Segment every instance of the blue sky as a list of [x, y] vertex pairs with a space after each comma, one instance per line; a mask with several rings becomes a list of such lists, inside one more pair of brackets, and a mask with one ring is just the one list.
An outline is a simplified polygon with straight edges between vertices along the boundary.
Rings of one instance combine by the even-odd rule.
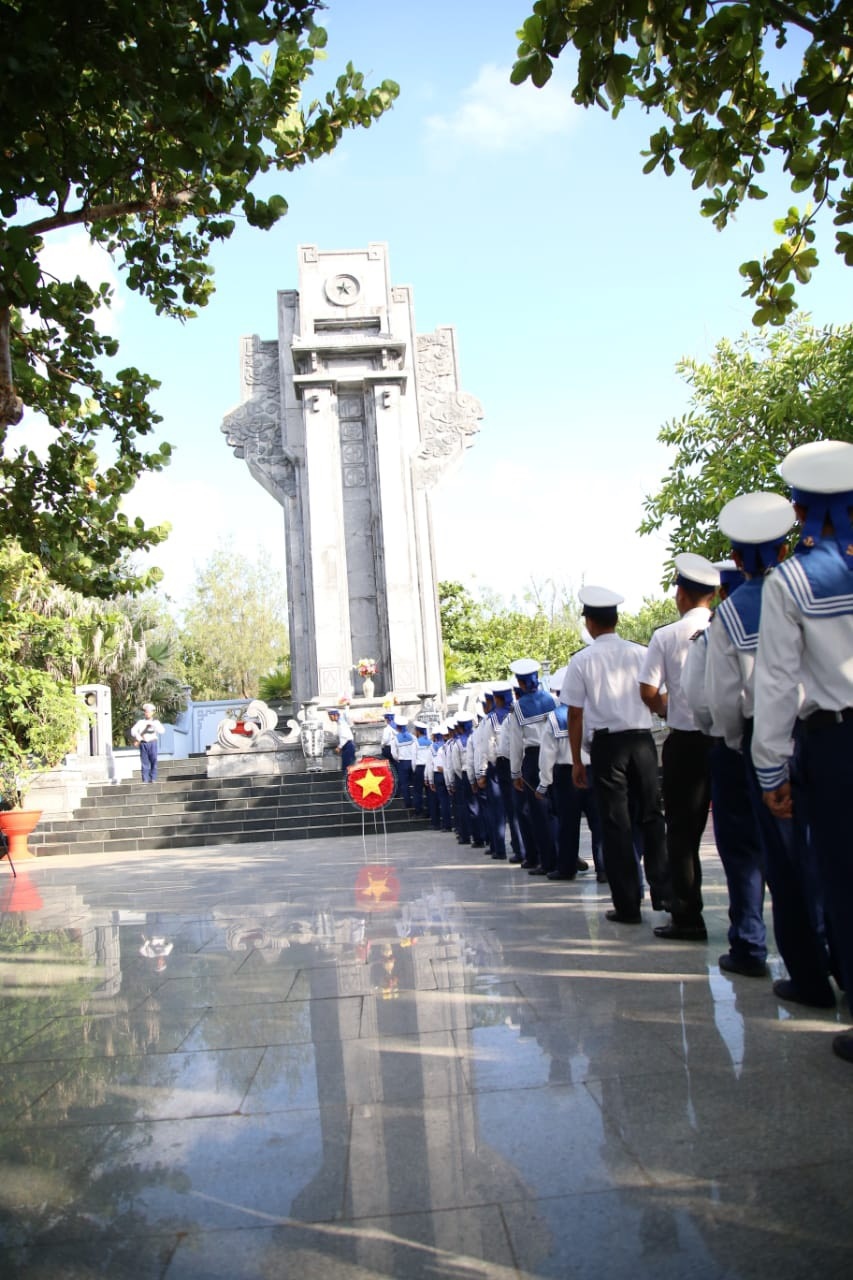
[[[708, 357], [718, 341], [749, 329], [752, 308], [741, 292], [738, 264], [772, 247], [772, 221], [795, 201], [781, 181], [769, 178], [770, 199], [750, 206], [722, 235], [701, 217], [687, 174], [643, 176], [640, 152], [652, 128], [644, 115], [628, 108], [617, 121], [571, 104], [568, 61], [544, 90], [508, 85], [518, 28], [530, 9], [529, 0], [475, 0], [467, 5], [379, 0], [330, 0], [328, 62], [317, 78], [336, 75], [349, 59], [372, 81], [395, 78], [403, 90], [394, 110], [369, 130], [348, 135], [334, 155], [275, 184], [288, 200], [291, 212], [270, 234], [243, 227], [214, 256], [217, 290], [208, 308], [186, 326], [158, 318], [145, 302], [120, 290], [112, 321], [124, 358], [162, 380], [156, 403], [175, 454], [168, 471], [143, 479], [128, 508], [152, 521], [171, 520], [175, 533], [152, 558], [166, 570], [164, 588], [177, 602], [223, 536], [248, 556], [265, 549], [283, 567], [282, 513], [228, 449], [219, 428], [222, 416], [239, 399], [238, 353], [241, 334], [276, 337], [276, 292], [296, 285], [296, 246], [307, 242], [329, 249], [388, 242], [393, 282], [413, 285], [418, 331], [449, 323], [457, 327], [463, 388], [479, 398], [485, 411], [481, 431], [457, 472], [435, 494], [438, 575], [516, 596], [549, 578], [570, 590], [594, 582], [620, 590], [632, 609], [659, 590], [665, 541], [637, 536], [644, 494], [656, 488], [667, 467], [667, 453], [655, 440], [661, 424], [684, 411], [688, 391], [674, 369], [679, 357]], [[800, 299], [816, 324], [849, 322], [852, 274], [834, 256], [828, 236], [820, 247], [823, 265]], [[79, 239], [51, 248], [55, 259], [84, 263]]]

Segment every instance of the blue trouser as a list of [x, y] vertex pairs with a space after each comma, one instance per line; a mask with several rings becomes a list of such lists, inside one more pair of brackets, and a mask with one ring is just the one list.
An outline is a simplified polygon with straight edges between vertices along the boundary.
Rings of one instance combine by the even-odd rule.
[[827, 920], [834, 956], [837, 961], [839, 983], [849, 995], [853, 990], [853, 848], [850, 843], [853, 826], [853, 721], [849, 720], [812, 730], [807, 725], [801, 737], [803, 781], [818, 869], [823, 890]]
[[145, 740], [141, 741], [139, 746], [142, 778], [142, 782], [153, 782], [157, 779], [158, 742], [156, 738], [150, 741]]
[[510, 832], [510, 841], [514, 856], [524, 858], [526, 853], [519, 821], [519, 811], [518, 794], [513, 787], [510, 762], [506, 756], [498, 756], [495, 765], [498, 786], [503, 805], [505, 820]]
[[468, 825], [471, 840], [478, 844], [484, 844], [485, 831], [480, 807], [479, 792], [465, 772], [460, 777], [462, 802], [467, 811]]
[[416, 814], [421, 815], [424, 811], [424, 795], [425, 789], [424, 784], [425, 764], [416, 764], [413, 769], [412, 782], [412, 797], [414, 810]]
[[446, 832], [451, 831], [453, 827], [452, 821], [451, 800], [443, 773], [435, 772], [434, 778], [441, 829]]
[[712, 808], [711, 813], [716, 845], [726, 877], [729, 901], [729, 921], [728, 939], [731, 956], [744, 962], [764, 963], [767, 953], [765, 924], [763, 918], [765, 855], [750, 794], [746, 761], [743, 754], [728, 747], [722, 739], [715, 739], [710, 755]]
[[751, 796], [765, 852], [766, 877], [771, 896], [775, 941], [791, 979], [800, 994], [819, 1003], [832, 998], [832, 989], [828, 979], [829, 959], [822, 927], [821, 892], [807, 825], [807, 797], [801, 785], [798, 747], [791, 763], [791, 781], [794, 810], [793, 819], [777, 819], [766, 806], [751, 758], [752, 722], [746, 721], [744, 735], [744, 750]]
[[546, 873], [554, 869], [556, 854], [547, 806], [536, 797], [536, 791], [539, 781], [539, 746], [526, 747], [523, 755], [521, 775], [523, 786], [520, 792], [516, 789], [520, 800], [519, 819], [527, 855], [527, 861], [533, 866], [540, 866]]
[[576, 788], [572, 779], [572, 764], [555, 765], [551, 795], [557, 823], [556, 858], [556, 871], [562, 875], [574, 876], [577, 872], [579, 854], [581, 817], [585, 812], [590, 828], [594, 851], [600, 844], [600, 825], [593, 791]]
[[342, 745], [340, 752], [341, 766], [341, 771], [345, 772], [347, 768], [354, 763], [356, 754], [355, 749], [355, 745], [353, 741], [348, 741]]
[[407, 808], [412, 808], [412, 762], [407, 759], [400, 759], [396, 761], [397, 779], [397, 794]]
[[488, 831], [489, 846], [493, 854], [498, 857], [506, 857], [506, 827], [507, 823], [503, 798], [495, 764], [489, 763], [486, 774], [486, 786], [479, 794], [485, 811]]

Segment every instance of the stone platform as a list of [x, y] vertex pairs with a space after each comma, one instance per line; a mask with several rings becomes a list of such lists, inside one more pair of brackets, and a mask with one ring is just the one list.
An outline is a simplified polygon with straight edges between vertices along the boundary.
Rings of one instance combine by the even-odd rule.
[[850, 1012], [815, 1013], [778, 1004], [767, 979], [727, 978], [716, 964], [726, 945], [726, 899], [718, 859], [709, 841], [703, 849], [708, 944], [662, 944], [651, 933], [660, 918], [646, 908], [641, 927], [606, 922], [607, 891], [590, 876], [554, 884], [427, 831], [357, 837], [46, 859], [29, 864], [15, 883], [0, 863], [0, 1063], [0, 1272], [5, 1280], [85, 1277], [238, 1280], [296, 1276], [303, 1280], [529, 1280], [540, 1277], [616, 1280], [847, 1280], [853, 1256], [853, 1069], [832, 1056], [829, 1041]]

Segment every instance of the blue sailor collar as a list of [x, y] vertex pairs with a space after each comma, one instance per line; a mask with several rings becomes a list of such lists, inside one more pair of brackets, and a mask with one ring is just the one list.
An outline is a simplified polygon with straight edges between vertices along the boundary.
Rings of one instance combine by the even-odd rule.
[[559, 702], [555, 709], [548, 714], [548, 721], [553, 733], [556, 738], [568, 738], [568, 706]]
[[749, 579], [718, 605], [716, 612], [735, 648], [743, 652], [752, 652], [757, 649], [762, 597], [763, 577]]
[[522, 726], [544, 720], [557, 704], [552, 695], [541, 687], [529, 693], [523, 693], [519, 695], [514, 704], [515, 717]]
[[487, 715], [494, 728], [499, 728], [503, 722], [510, 713], [510, 707], [496, 708]]
[[847, 562], [832, 537], [822, 540], [805, 555], [796, 555], [782, 562], [774, 572], [780, 574], [803, 615], [815, 618], [844, 616], [853, 613], [853, 584]]

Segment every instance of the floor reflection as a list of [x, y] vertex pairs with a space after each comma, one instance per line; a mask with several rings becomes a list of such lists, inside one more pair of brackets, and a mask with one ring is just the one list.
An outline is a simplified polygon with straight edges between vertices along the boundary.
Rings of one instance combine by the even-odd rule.
[[[177, 867], [165, 858], [84, 872], [43, 865], [4, 883], [0, 900], [0, 1047], [5, 1103], [0, 1122], [0, 1234], [7, 1274], [223, 1275], [390, 1276], [710, 1276], [729, 1279], [761, 1275], [750, 1240], [772, 1254], [776, 1280], [792, 1275], [802, 1234], [786, 1216], [796, 1179], [819, 1187], [831, 1163], [837, 1179], [820, 1212], [830, 1220], [843, 1188], [853, 1190], [845, 1122], [852, 1118], [849, 1083], [815, 1044], [828, 1020], [792, 1018], [783, 1026], [766, 983], [732, 983], [700, 948], [662, 948], [604, 925], [596, 885], [532, 886], [506, 867], [446, 863], [446, 844], [428, 837], [416, 848], [399, 843], [396, 859], [359, 855], [356, 841], [311, 847], [284, 871], [272, 856], [222, 868], [213, 856]], [[830, 1240], [808, 1239], [830, 1276], [852, 1241], [841, 1211]], [[803, 1084], [820, 1080], [822, 1106], [809, 1106]]]

